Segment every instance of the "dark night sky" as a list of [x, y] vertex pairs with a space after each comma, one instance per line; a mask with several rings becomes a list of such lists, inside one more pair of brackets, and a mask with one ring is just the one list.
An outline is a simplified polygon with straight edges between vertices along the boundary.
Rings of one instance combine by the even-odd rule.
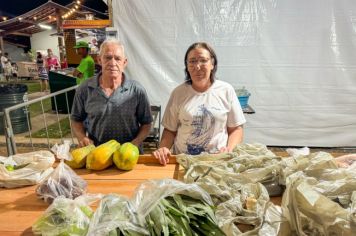
[[[47, 0], [0, 0], [0, 16], [1, 16], [5, 15], [10, 17], [11, 18], [25, 13], [47, 2]], [[86, 6], [94, 9], [101, 12], [106, 12], [107, 8], [106, 4], [101, 0], [81, 0], [82, 4]], [[66, 5], [72, 2], [72, 0], [51, 0], [54, 2], [58, 3], [62, 5]]]

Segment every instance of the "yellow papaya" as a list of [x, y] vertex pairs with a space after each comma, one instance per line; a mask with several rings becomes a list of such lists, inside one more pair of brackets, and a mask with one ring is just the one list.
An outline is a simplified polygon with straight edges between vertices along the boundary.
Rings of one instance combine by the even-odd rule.
[[118, 150], [114, 152], [113, 159], [114, 162], [117, 167], [118, 168], [122, 170], [132, 170], [137, 163], [139, 156], [139, 148], [131, 143], [124, 143]]
[[76, 149], [72, 151], [71, 150], [72, 160], [70, 161], [66, 161], [64, 162], [72, 168], [81, 168], [85, 166], [86, 162], [86, 158], [88, 155], [95, 147], [93, 144], [80, 148]]
[[87, 169], [98, 170], [102, 170], [112, 165], [112, 156], [115, 151], [120, 147], [120, 143], [119, 143], [115, 140], [111, 140], [107, 142], [103, 144], [102, 144], [91, 151], [87, 157], [86, 166]]

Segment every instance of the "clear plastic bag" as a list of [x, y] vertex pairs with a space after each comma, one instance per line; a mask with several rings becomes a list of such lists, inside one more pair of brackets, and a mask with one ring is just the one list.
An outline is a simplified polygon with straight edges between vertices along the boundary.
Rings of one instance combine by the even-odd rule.
[[147, 181], [141, 184], [136, 191], [133, 200], [133, 205], [137, 210], [138, 217], [141, 222], [145, 222], [150, 235], [154, 236], [159, 235], [208, 235], [225, 236], [224, 232], [219, 228], [212, 205], [212, 201], [209, 195], [196, 184], [187, 184], [171, 179], [165, 179], [161, 180], [153, 180]]
[[148, 231], [144, 228], [144, 224], [142, 224], [139, 220], [135, 209], [127, 198], [114, 194], [109, 194], [104, 197], [101, 201], [99, 206], [96, 211], [91, 220], [87, 236], [104, 236], [108, 235], [112, 236], [119, 235], [133, 235], [137, 236], [142, 235], [149, 235]]
[[48, 208], [40, 218], [36, 221], [32, 227], [32, 230], [35, 235], [50, 236], [61, 235], [82, 236], [86, 235], [89, 227], [90, 219], [93, 214], [93, 210], [89, 206], [101, 198], [101, 195], [84, 195], [72, 200], [73, 199], [68, 199], [62, 196], [56, 198], [52, 204]]
[[22, 154], [18, 154], [13, 156], [7, 157], [0, 157], [0, 187], [10, 188], [14, 188], [19, 187], [30, 185], [34, 185], [38, 183], [48, 176], [53, 170], [52, 166], [55, 160], [54, 156], [51, 152], [47, 151], [38, 151]]
[[162, 199], [168, 196], [175, 194], [180, 194], [189, 196], [193, 198], [202, 200], [209, 205], [213, 205], [213, 203], [208, 193], [207, 193], [201, 188], [195, 184], [186, 184], [182, 182], [172, 179], [163, 179], [161, 180], [149, 180], [142, 183], [135, 191], [134, 197], [132, 199], [134, 207], [136, 208], [140, 217], [146, 217], [149, 213], [158, 203]]
[[63, 196], [67, 198], [74, 199], [85, 193], [87, 185], [86, 181], [77, 175], [69, 166], [64, 163], [64, 160], [70, 160], [71, 157], [69, 153], [69, 143], [64, 144], [51, 149], [55, 151], [57, 158], [61, 159], [60, 162], [54, 171], [43, 181], [39, 185], [36, 190], [37, 195], [45, 201], [51, 204], [56, 197]]

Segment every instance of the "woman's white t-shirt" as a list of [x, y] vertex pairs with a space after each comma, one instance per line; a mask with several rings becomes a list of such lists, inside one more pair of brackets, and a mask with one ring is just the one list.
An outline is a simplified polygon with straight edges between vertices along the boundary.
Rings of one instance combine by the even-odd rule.
[[218, 151], [221, 147], [226, 147], [228, 138], [227, 127], [238, 127], [246, 122], [243, 112], [233, 87], [229, 84], [219, 80], [215, 80], [211, 87], [206, 91], [201, 93], [194, 90], [191, 85], [186, 83], [182, 84], [173, 90], [166, 108], [163, 118], [162, 125], [169, 130], [177, 133], [174, 141], [173, 150], [174, 154], [186, 153], [194, 155], [204, 152], [209, 152], [213, 153]]

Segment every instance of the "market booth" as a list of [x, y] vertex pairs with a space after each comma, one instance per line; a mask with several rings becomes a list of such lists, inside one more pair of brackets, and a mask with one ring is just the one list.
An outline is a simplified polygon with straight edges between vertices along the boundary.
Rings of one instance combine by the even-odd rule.
[[[107, 165], [103, 170], [72, 169], [56, 162], [53, 166], [55, 170], [41, 172], [42, 180], [29, 186], [27, 181], [33, 181], [33, 177], [23, 176], [14, 181], [10, 180], [4, 181], [4, 176], [0, 174], [0, 185], [11, 189], [0, 189], [0, 235], [31, 235], [42, 230], [69, 233], [74, 231], [83, 235], [87, 232], [103, 232], [99, 230], [121, 230], [127, 222], [134, 223], [140, 229], [156, 229], [160, 233], [165, 224], [154, 212], [160, 208], [167, 209], [157, 215], [178, 223], [181, 218], [168, 218], [177, 215], [196, 223], [187, 225], [173, 224], [171, 228], [179, 230], [183, 227], [189, 227], [192, 231], [198, 222], [208, 224], [210, 230], [214, 229], [215, 235], [238, 235], [244, 232], [257, 233], [264, 235], [289, 235], [316, 230], [322, 235], [331, 232], [351, 235], [355, 228], [347, 206], [351, 205], [351, 210], [355, 201], [353, 193], [356, 185], [354, 158], [339, 157], [335, 159], [330, 153], [318, 152], [297, 156], [278, 156], [261, 144], [243, 144], [236, 147], [233, 153], [211, 154], [204, 153], [196, 156], [185, 155], [171, 156], [169, 163], [165, 166], [160, 165], [156, 159], [150, 155], [141, 155], [132, 170], [122, 170], [125, 164], [114, 156], [114, 166]], [[49, 163], [50, 168], [54, 161], [53, 154], [47, 151], [36, 155], [44, 157], [41, 161]], [[23, 164], [9, 171], [20, 171], [31, 167]], [[21, 156], [23, 160], [29, 157], [36, 163], [35, 155], [27, 153]], [[90, 162], [89, 167], [93, 169], [94, 162]], [[118, 217], [123, 224], [116, 224]], [[0, 173], [5, 172], [0, 164]], [[83, 196], [73, 200], [69, 200], [73, 197]], [[68, 198], [57, 197], [62, 194]], [[296, 226], [298, 221], [303, 227]], [[208, 235], [206, 232], [197, 235]], [[329, 213], [337, 211], [337, 215]], [[82, 195], [86, 192], [92, 195]], [[64, 189], [71, 191], [60, 192]], [[60, 165], [63, 171], [59, 171]]]
[[62, 26], [64, 35], [65, 43], [65, 48], [67, 57], [67, 61], [69, 65], [78, 65], [81, 59], [79, 55], [77, 55], [76, 50], [73, 48], [78, 41], [84, 41], [88, 43], [90, 47], [89, 55], [93, 57], [95, 62], [101, 43], [106, 39], [106, 33], [105, 28], [111, 25], [109, 20], [64, 20]]

